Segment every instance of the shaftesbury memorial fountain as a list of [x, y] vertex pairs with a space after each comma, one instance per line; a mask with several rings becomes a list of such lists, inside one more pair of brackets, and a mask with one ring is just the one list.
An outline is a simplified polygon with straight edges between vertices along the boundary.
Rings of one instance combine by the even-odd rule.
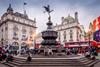
[[45, 8], [45, 12], [47, 12], [49, 17], [48, 18], [47, 26], [47, 30], [46, 30], [42, 32], [42, 36], [43, 40], [41, 44], [43, 45], [41, 46], [45, 46], [43, 47], [48, 46], [52, 48], [52, 46], [56, 46], [57, 44], [57, 40], [56, 42], [57, 36], [58, 36], [56, 31], [54, 31], [52, 27], [53, 27], [53, 24], [51, 20], [51, 16], [50, 13], [54, 10], [50, 10], [50, 6], [48, 5], [46, 6], [42, 6]]

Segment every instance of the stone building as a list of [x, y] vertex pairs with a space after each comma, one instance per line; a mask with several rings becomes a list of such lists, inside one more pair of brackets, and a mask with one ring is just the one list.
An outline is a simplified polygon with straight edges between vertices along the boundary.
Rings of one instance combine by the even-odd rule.
[[54, 26], [54, 30], [58, 32], [58, 36], [57, 41], [58, 41], [63, 44], [65, 43], [72, 42], [77, 42], [84, 41], [84, 29], [83, 25], [80, 24], [78, 18], [78, 12], [75, 12], [75, 16], [73, 17], [69, 15], [66, 17], [62, 17], [61, 20], [61, 24], [57, 24]]
[[[1, 16], [0, 25], [0, 41], [2, 45], [8, 45], [17, 46], [21, 45], [22, 46], [27, 46], [25, 45], [32, 46], [33, 36], [36, 32], [36, 20], [35, 19], [33, 20], [29, 19], [26, 13], [26, 12], [23, 14], [22, 14], [18, 12], [14, 12], [12, 6], [11, 8], [11, 4], [9, 4], [9, 7], [8, 7], [6, 12]], [[30, 45], [27, 44], [32, 44]]]
[[43, 42], [42, 35], [41, 33], [40, 33], [38, 33], [35, 38], [35, 42], [41, 44], [42, 40]]

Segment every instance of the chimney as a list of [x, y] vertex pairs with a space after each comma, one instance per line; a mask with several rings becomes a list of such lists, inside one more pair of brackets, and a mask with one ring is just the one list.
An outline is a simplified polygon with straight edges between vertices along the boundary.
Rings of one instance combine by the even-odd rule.
[[36, 22], [36, 18], [34, 18], [34, 22]]
[[61, 17], [61, 21], [63, 24], [64, 20], [64, 17]]

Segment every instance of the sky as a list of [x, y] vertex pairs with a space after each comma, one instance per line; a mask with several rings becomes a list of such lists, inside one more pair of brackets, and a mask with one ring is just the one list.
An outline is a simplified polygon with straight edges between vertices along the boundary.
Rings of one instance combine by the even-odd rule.
[[[37, 32], [42, 32], [40, 31], [46, 30], [46, 26], [47, 28], [46, 24], [48, 20], [47, 17], [48, 19], [48, 15], [45, 13], [43, 13], [44, 11], [43, 5], [44, 6], [49, 4], [51, 9], [55, 10], [51, 13], [51, 14], [53, 25], [57, 24], [55, 23], [60, 24], [61, 22], [61, 17], [67, 17], [69, 14], [74, 17], [74, 13], [77, 12], [78, 12], [78, 16], [80, 24], [84, 25], [85, 30], [87, 31], [89, 26], [89, 23], [93, 21], [96, 17], [100, 16], [100, 0], [0, 0], [0, 16], [2, 16], [2, 14], [6, 12], [6, 10], [8, 7], [9, 3], [11, 3], [12, 7], [14, 11], [14, 12], [18, 12], [23, 13], [24, 8], [25, 9], [27, 14], [29, 17], [29, 18], [33, 20], [35, 17], [37, 22], [36, 24], [38, 28], [37, 27]], [[24, 6], [24, 7], [23, 9], [23, 4], [24, 2], [28, 4]]]

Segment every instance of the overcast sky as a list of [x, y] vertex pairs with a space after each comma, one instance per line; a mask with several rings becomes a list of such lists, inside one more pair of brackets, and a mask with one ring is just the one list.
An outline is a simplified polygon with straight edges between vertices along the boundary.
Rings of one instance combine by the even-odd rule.
[[69, 14], [74, 17], [74, 14], [77, 10], [78, 14], [79, 22], [83, 25], [84, 25], [86, 31], [88, 28], [89, 23], [93, 21], [96, 17], [100, 16], [100, 0], [0, 0], [0, 15], [1, 17], [3, 13], [7, 11], [6, 10], [8, 7], [9, 3], [13, 4], [12, 5], [13, 10], [14, 8], [14, 12], [18, 12], [23, 13], [23, 2], [25, 2], [28, 4], [25, 7], [27, 13], [30, 19], [32, 19], [36, 18], [37, 24], [37, 32], [40, 32], [46, 29], [46, 27], [47, 19], [48, 15], [43, 13], [44, 9], [43, 7], [44, 5], [48, 5], [49, 4], [52, 10], [53, 8], [54, 12], [51, 13], [52, 19], [53, 24], [54, 22], [54, 26], [56, 23], [60, 24], [61, 22], [61, 18], [62, 16], [67, 17], [68, 15]]

